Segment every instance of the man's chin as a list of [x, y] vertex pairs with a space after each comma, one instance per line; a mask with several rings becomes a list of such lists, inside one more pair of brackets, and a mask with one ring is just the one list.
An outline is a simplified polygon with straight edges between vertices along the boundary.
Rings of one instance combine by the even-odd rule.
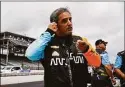
[[65, 34], [68, 35], [72, 35], [72, 31], [69, 31]]

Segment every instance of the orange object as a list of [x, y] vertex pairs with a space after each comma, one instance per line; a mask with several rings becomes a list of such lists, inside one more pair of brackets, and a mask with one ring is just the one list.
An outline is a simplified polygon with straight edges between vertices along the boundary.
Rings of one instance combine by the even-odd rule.
[[95, 51], [91, 45], [87, 40], [86, 38], [83, 38], [83, 42], [84, 40], [89, 46], [89, 50], [85, 53], [82, 54], [85, 56], [85, 57], [88, 63], [88, 65], [94, 66], [95, 67], [99, 67], [101, 64], [101, 58], [99, 54]]
[[97, 53], [95, 53], [89, 49], [88, 52], [84, 53], [83, 54], [88, 62], [88, 65], [94, 66], [95, 67], [99, 67], [101, 64], [101, 58], [99, 54]]

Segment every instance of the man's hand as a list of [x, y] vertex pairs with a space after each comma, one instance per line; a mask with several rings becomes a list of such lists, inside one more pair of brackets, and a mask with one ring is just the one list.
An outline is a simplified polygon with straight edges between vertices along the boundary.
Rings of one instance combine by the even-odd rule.
[[123, 78], [125, 81], [125, 74], [123, 74]]
[[114, 86], [116, 84], [116, 80], [114, 78], [110, 78], [111, 81]]
[[55, 32], [58, 30], [57, 23], [53, 22], [49, 24], [48, 28]]
[[89, 47], [87, 43], [82, 40], [77, 40], [76, 45], [77, 48], [83, 52], [87, 51]]

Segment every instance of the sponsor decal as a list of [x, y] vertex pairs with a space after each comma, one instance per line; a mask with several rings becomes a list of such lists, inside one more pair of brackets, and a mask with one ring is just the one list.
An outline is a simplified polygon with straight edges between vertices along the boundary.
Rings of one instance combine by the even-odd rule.
[[[55, 50], [52, 54], [52, 56], [50, 64], [51, 66], [53, 65], [57, 66], [55, 65], [67, 65], [66, 60], [66, 58], [59, 58], [59, 53], [56, 51]], [[79, 64], [83, 64], [84, 62], [83, 54], [79, 54], [78, 52], [78, 55], [74, 56], [73, 53], [70, 53], [69, 57], [69, 61], [70, 60], [74, 61], [74, 63]]]
[[52, 56], [59, 56], [59, 53], [57, 51], [53, 51]]

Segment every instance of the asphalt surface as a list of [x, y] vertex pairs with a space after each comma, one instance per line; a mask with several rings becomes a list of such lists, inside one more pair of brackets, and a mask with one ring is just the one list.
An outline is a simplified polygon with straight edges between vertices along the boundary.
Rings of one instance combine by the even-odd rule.
[[44, 85], [43, 81], [37, 81], [39, 82], [34, 82], [22, 83], [15, 84], [5, 85], [0, 86], [1, 87], [44, 87]]

